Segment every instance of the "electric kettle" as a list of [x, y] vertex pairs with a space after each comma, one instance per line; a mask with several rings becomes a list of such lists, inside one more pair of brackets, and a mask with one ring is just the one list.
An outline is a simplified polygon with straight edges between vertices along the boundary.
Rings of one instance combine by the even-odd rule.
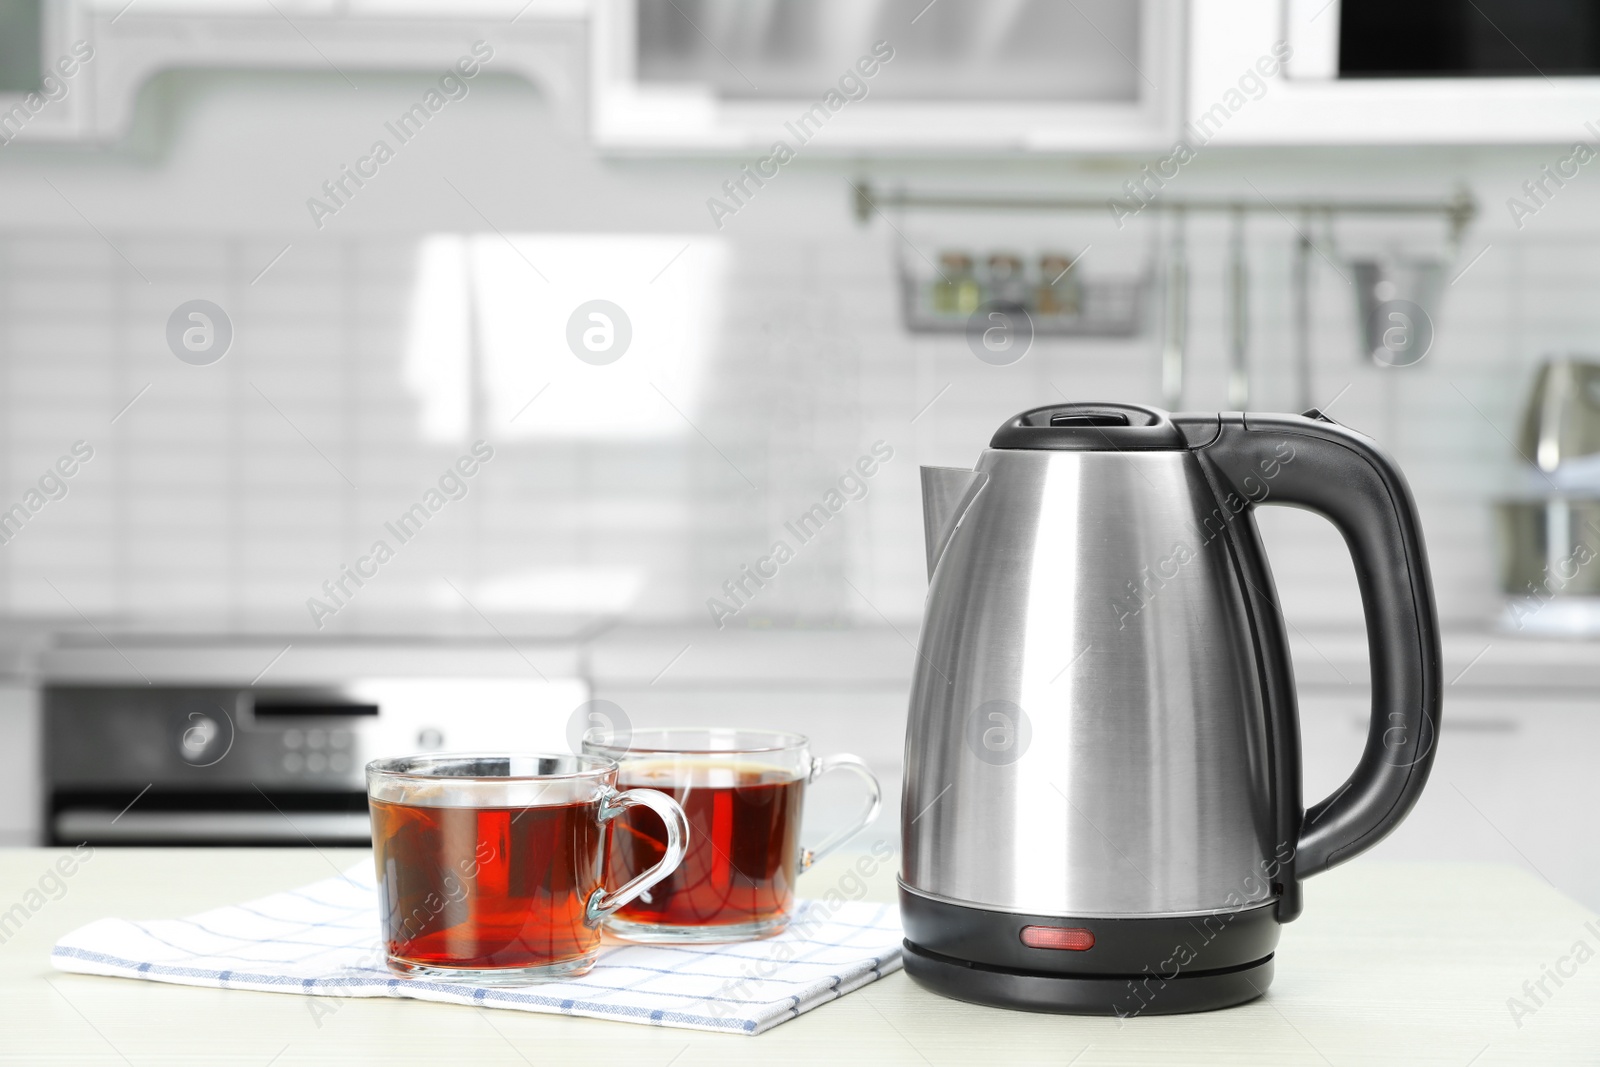
[[[1429, 774], [1440, 713], [1440, 639], [1420, 524], [1404, 477], [1375, 443], [1320, 414], [1172, 414], [1138, 405], [1075, 403], [1031, 409], [1001, 426], [973, 470], [921, 468], [929, 587], [910, 700], [904, 782], [900, 894], [906, 971], [923, 986], [958, 999], [1023, 1009], [1126, 1017], [1216, 1009], [1259, 997], [1272, 980], [1279, 926], [1301, 912], [1301, 881], [1372, 847], [1411, 810]], [[1373, 710], [1364, 750], [1351, 777], [1329, 798], [1303, 809], [1296, 695], [1282, 617], [1252, 511], [1278, 503], [1317, 511], [1338, 526], [1354, 558], [1368, 634]]]

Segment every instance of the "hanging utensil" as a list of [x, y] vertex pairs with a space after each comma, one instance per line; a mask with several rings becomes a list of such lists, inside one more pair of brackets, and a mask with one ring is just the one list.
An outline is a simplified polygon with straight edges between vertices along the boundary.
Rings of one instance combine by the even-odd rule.
[[1245, 260], [1245, 216], [1242, 210], [1234, 208], [1228, 273], [1230, 302], [1229, 319], [1230, 362], [1227, 393], [1229, 409], [1243, 411], [1249, 404], [1248, 331], [1248, 278]]
[[1170, 246], [1168, 251], [1165, 289], [1166, 301], [1163, 344], [1161, 351], [1161, 381], [1164, 406], [1170, 410], [1182, 409], [1185, 351], [1187, 338], [1188, 282], [1184, 214], [1181, 209], [1174, 212]]
[[1310, 327], [1310, 274], [1312, 245], [1308, 233], [1311, 223], [1309, 215], [1302, 215], [1297, 238], [1292, 270], [1293, 310], [1296, 380], [1296, 410], [1305, 411], [1315, 406], [1312, 394], [1312, 361]]
[[1350, 265], [1357, 296], [1357, 310], [1361, 320], [1364, 355], [1377, 365], [1387, 367], [1409, 366], [1421, 360], [1431, 348], [1434, 332], [1433, 320], [1443, 289], [1444, 263], [1436, 258], [1390, 256], [1381, 258], [1351, 260]]

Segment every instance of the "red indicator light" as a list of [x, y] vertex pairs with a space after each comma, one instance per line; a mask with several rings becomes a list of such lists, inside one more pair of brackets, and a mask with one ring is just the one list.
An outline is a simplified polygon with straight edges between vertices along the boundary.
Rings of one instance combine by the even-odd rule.
[[1020, 936], [1022, 943], [1031, 948], [1077, 951], [1082, 951], [1092, 948], [1095, 943], [1095, 937], [1090, 930], [1083, 928], [1072, 928], [1031, 925], [1022, 928]]

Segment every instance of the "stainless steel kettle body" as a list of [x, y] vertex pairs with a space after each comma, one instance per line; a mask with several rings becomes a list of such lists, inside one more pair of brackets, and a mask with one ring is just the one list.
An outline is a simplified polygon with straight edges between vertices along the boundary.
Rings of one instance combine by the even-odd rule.
[[[1021, 414], [1001, 428], [972, 471], [923, 468], [924, 509], [930, 584], [908, 718], [901, 888], [908, 972], [932, 988], [963, 999], [1042, 1010], [1130, 1014], [1200, 1010], [1254, 998], [1270, 983], [1278, 926], [1299, 913], [1299, 880], [1372, 844], [1410, 809], [1431, 765], [1439, 702], [1437, 629], [1421, 536], [1403, 478], [1371, 442], [1319, 416], [1180, 415], [1128, 405], [1058, 405]], [[1374, 654], [1374, 721], [1366, 752], [1345, 790], [1308, 813], [1301, 808], [1297, 716], [1286, 642], [1251, 510], [1276, 502], [1319, 509], [1343, 529], [1357, 559]]]

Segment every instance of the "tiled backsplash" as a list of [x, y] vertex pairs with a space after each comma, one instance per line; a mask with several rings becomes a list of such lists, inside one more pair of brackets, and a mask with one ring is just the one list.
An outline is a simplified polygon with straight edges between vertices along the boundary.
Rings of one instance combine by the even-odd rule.
[[[94, 456], [0, 551], [0, 603], [16, 614], [130, 614], [178, 626], [312, 629], [308, 598], [319, 598], [328, 632], [452, 627], [543, 613], [709, 621], [708, 597], [741, 609], [728, 625], [838, 624], [916, 619], [924, 587], [916, 464], [968, 464], [1006, 414], [1066, 397], [1159, 401], [1155, 332], [1125, 342], [1040, 338], [1019, 364], [996, 368], [973, 358], [962, 338], [906, 334], [899, 324], [890, 251], [881, 228], [779, 248], [663, 238], [642, 246], [655, 257], [635, 264], [621, 244], [594, 269], [650, 275], [679, 242], [676, 297], [701, 302], [700, 323], [668, 321], [667, 330], [705, 329], [693, 352], [672, 355], [659, 335], [661, 314], [635, 309], [634, 369], [580, 364], [558, 333], [566, 309], [525, 264], [501, 257], [508, 296], [555, 307], [474, 357], [451, 352], [447, 329], [418, 349], [421, 243], [416, 237], [353, 237], [294, 252], [252, 281], [281, 245], [263, 237], [174, 239], [23, 232], [0, 241], [0, 413], [9, 506], [79, 439]], [[1407, 469], [1422, 508], [1443, 612], [1453, 621], [1484, 620], [1494, 601], [1486, 498], [1511, 479], [1515, 411], [1529, 375], [1528, 303], [1600, 264], [1583, 247], [1546, 239], [1481, 261], [1448, 292], [1431, 356], [1414, 368], [1376, 369], [1358, 358], [1353, 305], [1332, 267], [1317, 271], [1315, 392], [1339, 417], [1385, 441]], [[1313, 519], [1269, 513], [1262, 518], [1289, 606], [1304, 620], [1353, 621], [1357, 612], [1339, 539]], [[1260, 407], [1289, 407], [1285, 234], [1261, 227], [1251, 342]], [[1195, 272], [1186, 407], [1225, 407], [1220, 243], [1190, 239]], [[196, 293], [217, 301], [233, 320], [233, 350], [211, 367], [181, 365], [166, 347], [167, 314]], [[408, 540], [395, 525], [481, 437], [494, 457], [434, 495], [441, 508]], [[782, 540], [794, 554], [761, 589], [740, 576]], [[820, 533], [794, 523], [833, 490], [843, 505]], [[1587, 324], [1577, 300], [1544, 345], [1565, 348]], [[595, 292], [641, 293], [652, 282], [595, 277]], [[395, 558], [360, 563], [366, 584], [341, 579], [382, 540]], [[480, 293], [476, 328], [492, 327], [498, 304]], [[459, 391], [462, 419], [429, 417]], [[616, 402], [591, 383], [611, 372]], [[494, 364], [520, 358], [529, 366], [500, 374]], [[866, 456], [871, 477], [851, 475]]]
[[[1130, 340], [1039, 338], [1023, 360], [1003, 368], [976, 360], [960, 335], [909, 335], [900, 324], [894, 257], [1043, 244], [1085, 253], [1083, 272], [1138, 271], [1159, 247], [1152, 211], [1112, 236], [1104, 217], [849, 218], [845, 167], [798, 168], [720, 232], [698, 208], [727, 170], [717, 163], [604, 163], [521, 89], [485, 86], [370, 197], [320, 232], [252, 221], [262, 203], [295, 211], [327, 158], [342, 158], [386, 98], [335, 94], [325, 84], [200, 80], [158, 182], [127, 161], [114, 181], [86, 166], [52, 192], [15, 155], [0, 172], [11, 203], [0, 210], [0, 507], [10, 507], [81, 439], [94, 454], [0, 551], [0, 610], [20, 616], [122, 616], [159, 629], [317, 634], [310, 598], [323, 601], [322, 634], [544, 632], [612, 616], [712, 627], [711, 597], [740, 609], [727, 626], [916, 625], [925, 589], [917, 464], [969, 465], [1004, 417], [1060, 398], [1160, 401], [1157, 326]], [[1359, 356], [1353, 296], [1332, 249], [1314, 259], [1314, 397], [1395, 452], [1416, 490], [1445, 620], [1482, 624], [1497, 605], [1488, 501], [1517, 480], [1510, 438], [1538, 355], [1594, 345], [1600, 256], [1590, 241], [1542, 217], [1522, 235], [1489, 218], [1468, 235], [1439, 312], [1434, 350], [1414, 368], [1380, 369]], [[1305, 514], [1265, 508], [1261, 518], [1290, 617], [1301, 626], [1359, 619], [1349, 561], [1332, 528]], [[1252, 407], [1292, 409], [1288, 278], [1294, 231], [1267, 211], [1250, 221]], [[1226, 407], [1225, 219], [1194, 220], [1189, 237], [1193, 284], [1186, 408]], [[220, 304], [235, 327], [231, 351], [209, 367], [179, 362], [167, 344], [168, 316], [193, 298]], [[569, 315], [596, 298], [626, 308], [634, 334], [628, 352], [609, 366], [580, 361], [567, 344]], [[206, 149], [244, 124], [278, 169], [242, 170]], [[782, 540], [792, 555], [741, 607], [725, 591]], [[787, 527], [836, 490], [842, 504], [823, 530], [802, 540]], [[402, 541], [387, 528], [433, 492], [439, 504], [419, 534]], [[1240, 189], [1221, 158], [1196, 168], [1195, 183]], [[457, 483], [450, 471], [481, 437], [494, 455]], [[1389, 227], [1340, 232], [1342, 249], [1394, 238]], [[1447, 192], [1453, 171], [1443, 165], [1406, 187]], [[173, 206], [203, 190], [192, 226], [176, 225]], [[1355, 195], [1375, 185], [1354, 163], [1343, 172]], [[1260, 183], [1273, 165], [1257, 159], [1239, 172]], [[982, 188], [981, 167], [958, 180]], [[866, 456], [871, 477], [849, 475]]]

